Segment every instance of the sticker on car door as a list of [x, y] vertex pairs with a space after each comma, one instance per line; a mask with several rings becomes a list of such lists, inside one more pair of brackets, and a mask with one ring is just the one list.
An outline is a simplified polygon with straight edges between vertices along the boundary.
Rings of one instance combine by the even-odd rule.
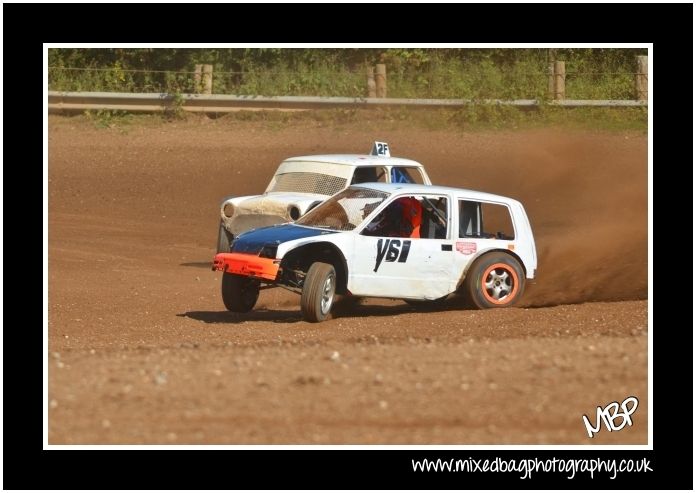
[[408, 257], [411, 245], [411, 240], [387, 239], [380, 238], [377, 243], [377, 253], [374, 272], [377, 272], [383, 260], [386, 262], [394, 262], [405, 263]]

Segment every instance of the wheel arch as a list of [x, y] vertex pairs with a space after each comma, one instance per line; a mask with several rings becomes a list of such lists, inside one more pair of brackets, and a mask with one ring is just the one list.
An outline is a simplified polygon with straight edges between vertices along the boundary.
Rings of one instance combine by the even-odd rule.
[[484, 250], [477, 253], [471, 260], [461, 274], [457, 284], [457, 289], [460, 289], [472, 265], [480, 258], [485, 255], [492, 253], [501, 253], [506, 254], [514, 258], [520, 265], [526, 278], [527, 270], [525, 265], [521, 258], [514, 252], [510, 250], [501, 248], [492, 248], [490, 249]]
[[347, 262], [339, 247], [332, 243], [323, 241], [325, 242], [314, 242], [302, 245], [295, 248], [286, 253], [281, 262], [281, 268], [287, 268], [295, 266], [307, 272], [312, 263], [317, 262], [324, 262], [333, 265], [336, 272], [336, 291], [339, 295], [347, 293], [348, 269]]

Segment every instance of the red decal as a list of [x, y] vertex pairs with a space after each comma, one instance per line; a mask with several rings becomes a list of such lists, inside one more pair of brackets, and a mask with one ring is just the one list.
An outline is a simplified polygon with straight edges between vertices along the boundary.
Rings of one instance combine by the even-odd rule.
[[477, 248], [477, 244], [474, 242], [456, 242], [456, 250], [461, 253], [465, 255], [470, 255], [476, 252]]

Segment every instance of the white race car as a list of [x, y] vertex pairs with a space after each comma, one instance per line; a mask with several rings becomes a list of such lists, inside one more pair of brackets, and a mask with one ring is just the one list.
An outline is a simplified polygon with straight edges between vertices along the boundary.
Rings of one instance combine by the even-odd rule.
[[282, 162], [270, 182], [264, 194], [260, 195], [237, 197], [228, 197], [223, 200], [220, 207], [220, 222], [218, 235], [217, 252], [230, 252], [230, 242], [239, 234], [251, 229], [296, 220], [309, 210], [336, 193], [353, 184], [369, 182], [431, 184], [430, 180], [422, 164], [408, 159], [391, 157], [388, 144], [375, 141], [371, 155], [323, 155], [292, 157]]
[[232, 243], [230, 253], [216, 254], [212, 269], [222, 271], [222, 299], [229, 311], [246, 312], [254, 308], [261, 286], [280, 286], [301, 294], [301, 310], [305, 319], [313, 323], [329, 318], [335, 294], [402, 299], [416, 303], [443, 299], [456, 291], [461, 292], [470, 306], [477, 308], [509, 307], [522, 296], [526, 279], [534, 278], [537, 265], [535, 244], [530, 224], [522, 204], [514, 199], [476, 191], [426, 185], [366, 183], [349, 187], [318, 206], [295, 222], [257, 229], [239, 235]]

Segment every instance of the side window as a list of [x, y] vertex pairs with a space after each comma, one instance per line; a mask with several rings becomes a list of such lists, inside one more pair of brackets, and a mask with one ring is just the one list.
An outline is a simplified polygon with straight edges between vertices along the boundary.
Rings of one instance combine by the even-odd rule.
[[359, 167], [355, 168], [351, 184], [355, 184], [373, 182], [386, 182], [387, 176], [385, 168], [381, 167]]
[[442, 239], [447, 238], [448, 219], [448, 205], [447, 198], [442, 196], [406, 196], [397, 198], [387, 205], [364, 229], [361, 234], [368, 236], [375, 236], [409, 238]]
[[481, 204], [477, 202], [463, 200], [459, 200], [459, 238], [475, 237], [479, 237], [481, 232]]
[[363, 230], [362, 234], [368, 236], [375, 236], [405, 238], [419, 238], [421, 225], [422, 213], [422, 208], [421, 201], [413, 196], [396, 198], [383, 209]]
[[472, 237], [477, 238], [494, 238], [508, 240], [512, 240], [515, 238], [513, 225], [508, 207], [498, 204], [482, 203], [473, 201], [459, 200], [459, 237], [462, 238]]
[[515, 240], [514, 230], [509, 208], [506, 206], [498, 204], [481, 203], [481, 211], [483, 223], [482, 230], [487, 236], [505, 240]]
[[448, 217], [448, 201], [447, 197], [441, 196], [422, 196], [420, 200], [422, 207], [422, 215], [421, 224], [419, 230], [419, 237], [433, 239], [447, 239]]
[[396, 166], [391, 168], [391, 174], [390, 178], [392, 183], [405, 183], [422, 184], [424, 183], [422, 175], [419, 169], [415, 167], [410, 167]]

